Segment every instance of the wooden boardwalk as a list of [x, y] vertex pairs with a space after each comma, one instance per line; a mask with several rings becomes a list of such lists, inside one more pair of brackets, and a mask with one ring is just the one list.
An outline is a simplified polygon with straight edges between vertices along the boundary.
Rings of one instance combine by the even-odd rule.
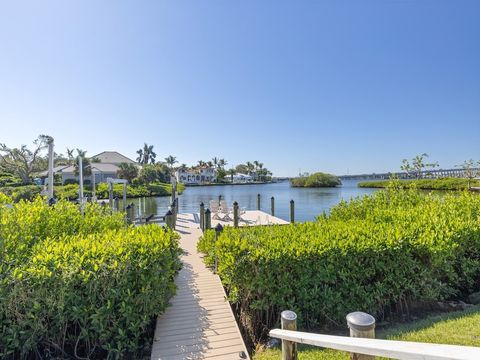
[[[249, 359], [249, 356], [219, 277], [204, 265], [201, 255], [196, 252], [196, 244], [202, 233], [199, 227], [198, 214], [178, 214], [176, 229], [181, 235], [180, 244], [184, 251], [182, 258], [183, 267], [176, 279], [177, 292], [170, 302], [170, 305], [157, 321], [151, 357], [152, 360], [202, 359], [223, 360]], [[242, 225], [260, 225], [264, 222], [273, 223], [287, 223], [282, 220], [259, 211], [248, 211], [244, 216], [245, 220]], [[223, 226], [230, 224], [222, 221]], [[217, 223], [212, 220], [212, 225]]]

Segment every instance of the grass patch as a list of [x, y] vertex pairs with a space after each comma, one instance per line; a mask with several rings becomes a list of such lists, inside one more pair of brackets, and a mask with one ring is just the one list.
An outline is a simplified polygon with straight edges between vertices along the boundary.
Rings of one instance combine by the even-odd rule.
[[[432, 343], [471, 346], [480, 346], [480, 307], [476, 306], [466, 311], [456, 312], [434, 316], [412, 323], [400, 325], [384, 331], [378, 331], [377, 338], [406, 341]], [[299, 360], [321, 360], [325, 359], [334, 360], [345, 360], [350, 359], [349, 355], [345, 352], [308, 346], [299, 346]], [[280, 348], [275, 348], [257, 352], [252, 359], [259, 360], [277, 360], [281, 358], [281, 352]]]
[[[421, 190], [467, 190], [468, 188], [469, 180], [461, 178], [443, 178], [441, 179], [430, 179], [408, 180], [395, 180], [395, 186], [401, 188], [409, 188], [414, 187]], [[375, 181], [359, 182], [357, 186], [363, 188], [387, 188], [391, 184], [391, 180], [383, 180], [379, 181]], [[480, 181], [470, 180], [470, 186], [480, 186]]]

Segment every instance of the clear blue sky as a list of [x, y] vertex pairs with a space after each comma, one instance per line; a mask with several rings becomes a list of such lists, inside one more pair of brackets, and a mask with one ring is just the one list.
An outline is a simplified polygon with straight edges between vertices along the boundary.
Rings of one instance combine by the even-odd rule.
[[319, 170], [340, 174], [398, 170], [402, 158], [426, 152], [445, 169], [471, 158], [480, 160], [480, 1], [455, 0], [367, 1], [137, 1], [0, 1], [0, 141], [12, 146], [28, 143], [41, 133], [55, 137], [58, 152], [65, 152], [65, 147], [80, 147], [92, 155], [104, 150], [117, 150], [131, 157], [144, 142], [153, 144], [160, 159], [173, 153], [180, 162], [189, 164], [217, 156], [226, 158], [230, 165], [249, 160], [260, 160], [279, 176]]

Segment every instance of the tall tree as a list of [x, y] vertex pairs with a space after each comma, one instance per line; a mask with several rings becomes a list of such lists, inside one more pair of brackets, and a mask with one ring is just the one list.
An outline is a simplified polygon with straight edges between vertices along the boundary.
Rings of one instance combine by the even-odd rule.
[[246, 164], [248, 175], [251, 175], [253, 172], [255, 168], [254, 164], [249, 161]]
[[428, 158], [428, 154], [424, 153], [423, 154], [415, 156], [410, 163], [406, 158], [402, 160], [401, 170], [405, 171], [409, 177], [412, 172], [418, 180], [421, 176], [423, 171], [429, 168], [433, 169], [439, 166], [438, 162], [432, 163], [426, 163], [424, 159]]
[[224, 169], [228, 163], [225, 159], [224, 160], [223, 158], [219, 160], [218, 163], [218, 167]]
[[53, 139], [53, 138], [47, 135], [40, 135], [37, 139], [33, 141], [34, 146], [32, 150], [23, 145], [19, 148], [10, 148], [0, 142], [0, 164], [3, 169], [8, 172], [17, 175], [21, 180], [23, 184], [30, 184], [32, 180], [32, 175], [36, 172], [44, 170], [47, 164], [46, 158], [42, 157], [42, 151], [45, 150]]
[[233, 168], [230, 169], [226, 172], [230, 175], [231, 179], [232, 184], [233, 182], [233, 178], [236, 172], [237, 171]]
[[480, 176], [480, 172], [479, 170], [475, 168], [475, 166], [480, 167], [480, 160], [475, 163], [476, 162], [472, 159], [464, 161], [461, 165], [457, 165], [457, 167], [459, 167], [463, 169], [465, 178], [469, 179], [468, 180], [468, 189], [470, 189], [471, 185], [471, 181], [478, 176]]
[[153, 150], [154, 146], [153, 145], [149, 145], [146, 143], [144, 143], [144, 147], [136, 151], [139, 156], [136, 159], [139, 164], [143, 165], [150, 164], [148, 163], [155, 164], [156, 154]]
[[211, 160], [213, 166], [216, 168], [218, 168], [219, 163], [219, 159], [216, 157], [212, 158], [212, 162]]
[[178, 162], [174, 156], [170, 155], [169, 156], [165, 158], [165, 159], [166, 164], [171, 168], [169, 169], [173, 170], [173, 167], [175, 163], [179, 163]]
[[78, 177], [80, 173], [79, 168], [79, 159], [81, 156], [82, 160], [82, 169], [83, 177], [87, 177], [91, 175], [92, 173], [91, 159], [87, 158], [86, 155], [87, 151], [81, 150], [83, 149], [76, 149], [77, 153], [77, 156], [75, 160], [74, 167], [74, 174]]
[[117, 175], [119, 178], [128, 180], [131, 183], [133, 179], [137, 177], [138, 175], [138, 170], [137, 166], [131, 163], [124, 163], [126, 162], [119, 164], [119, 170], [117, 171]]

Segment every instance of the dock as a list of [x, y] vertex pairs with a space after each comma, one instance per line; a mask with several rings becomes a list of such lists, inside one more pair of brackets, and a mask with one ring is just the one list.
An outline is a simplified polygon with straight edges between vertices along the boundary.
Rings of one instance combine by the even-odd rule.
[[[157, 320], [151, 356], [151, 360], [209, 359], [214, 360], [225, 360], [250, 359], [248, 352], [219, 277], [206, 267], [202, 259], [202, 255], [197, 253], [196, 246], [202, 232], [199, 226], [199, 214], [177, 214], [176, 230], [180, 235], [180, 245], [184, 252], [182, 259], [183, 267], [176, 278], [177, 292], [170, 302], [170, 306], [166, 310]], [[288, 222], [270, 215], [261, 211], [247, 211], [241, 216], [245, 219], [240, 223], [244, 226], [251, 226], [273, 224], [288, 224]], [[225, 226], [233, 225], [233, 222], [216, 220], [212, 220], [212, 227], [219, 223]]]

